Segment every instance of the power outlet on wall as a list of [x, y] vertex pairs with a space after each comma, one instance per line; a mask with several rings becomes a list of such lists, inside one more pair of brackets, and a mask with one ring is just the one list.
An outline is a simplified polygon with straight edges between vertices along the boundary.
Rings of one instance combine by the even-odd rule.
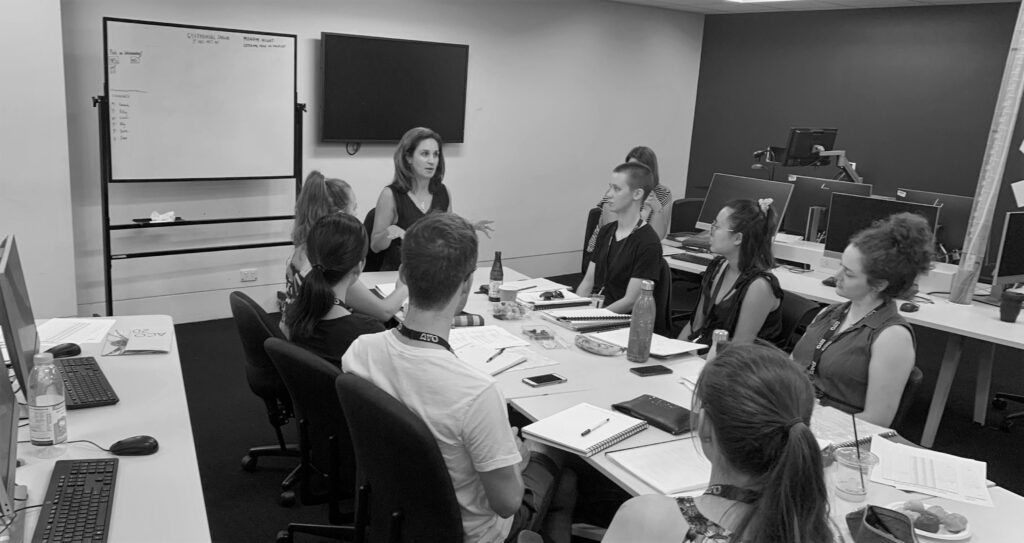
[[240, 282], [254, 282], [258, 280], [258, 270], [255, 268], [246, 268], [244, 269], [240, 269]]

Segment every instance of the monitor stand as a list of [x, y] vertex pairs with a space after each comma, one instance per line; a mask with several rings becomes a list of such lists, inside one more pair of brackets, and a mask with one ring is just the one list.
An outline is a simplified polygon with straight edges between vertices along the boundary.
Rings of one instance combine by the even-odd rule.
[[[10, 517], [0, 515], [0, 528], [3, 532], [0, 536], [0, 543], [22, 543], [24, 540], [25, 522], [26, 514], [14, 514], [11, 526], [7, 526], [8, 518]], [[23, 503], [28, 500], [27, 486], [15, 484], [14, 500], [11, 501], [12, 505], [18, 503]], [[0, 492], [4, 493], [0, 488]]]

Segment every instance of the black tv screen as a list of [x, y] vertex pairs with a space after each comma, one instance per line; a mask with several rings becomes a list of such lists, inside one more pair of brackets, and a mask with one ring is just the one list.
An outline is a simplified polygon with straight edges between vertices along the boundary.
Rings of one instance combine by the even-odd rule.
[[429, 127], [439, 133], [445, 142], [463, 142], [469, 45], [415, 41], [330, 33], [322, 33], [323, 90], [321, 112], [321, 140], [325, 142], [397, 142], [406, 131], [417, 126]]

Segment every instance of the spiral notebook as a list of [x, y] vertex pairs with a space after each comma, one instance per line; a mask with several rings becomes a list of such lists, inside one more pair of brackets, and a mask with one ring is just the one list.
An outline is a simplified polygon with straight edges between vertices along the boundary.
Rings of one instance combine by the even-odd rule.
[[604, 308], [582, 308], [578, 309], [565, 309], [549, 310], [541, 312], [543, 318], [574, 331], [595, 331], [606, 330], [624, 327], [629, 325], [631, 316], [627, 314], [619, 314]]
[[648, 423], [623, 414], [586, 403], [580, 403], [570, 408], [526, 426], [522, 430], [524, 435], [536, 441], [583, 455], [590, 456], [607, 448], [647, 428]]

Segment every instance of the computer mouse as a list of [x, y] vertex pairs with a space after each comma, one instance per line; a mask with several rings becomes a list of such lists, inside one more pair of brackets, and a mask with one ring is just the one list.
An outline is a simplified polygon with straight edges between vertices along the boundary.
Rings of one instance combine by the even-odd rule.
[[63, 343], [46, 350], [45, 352], [52, 354], [54, 358], [64, 358], [76, 356], [82, 353], [79, 345], [72, 343]]
[[137, 456], [153, 454], [159, 449], [159, 445], [156, 439], [147, 435], [139, 435], [137, 436], [129, 437], [121, 440], [111, 445], [109, 449], [111, 453], [120, 456]]
[[915, 312], [919, 309], [919, 305], [913, 302], [908, 301], [901, 304], [899, 308], [901, 312], [909, 312], [907, 313]]
[[832, 287], [836, 287], [837, 285], [837, 280], [835, 276], [830, 276], [823, 280], [822, 279], [822, 284], [826, 286]]

